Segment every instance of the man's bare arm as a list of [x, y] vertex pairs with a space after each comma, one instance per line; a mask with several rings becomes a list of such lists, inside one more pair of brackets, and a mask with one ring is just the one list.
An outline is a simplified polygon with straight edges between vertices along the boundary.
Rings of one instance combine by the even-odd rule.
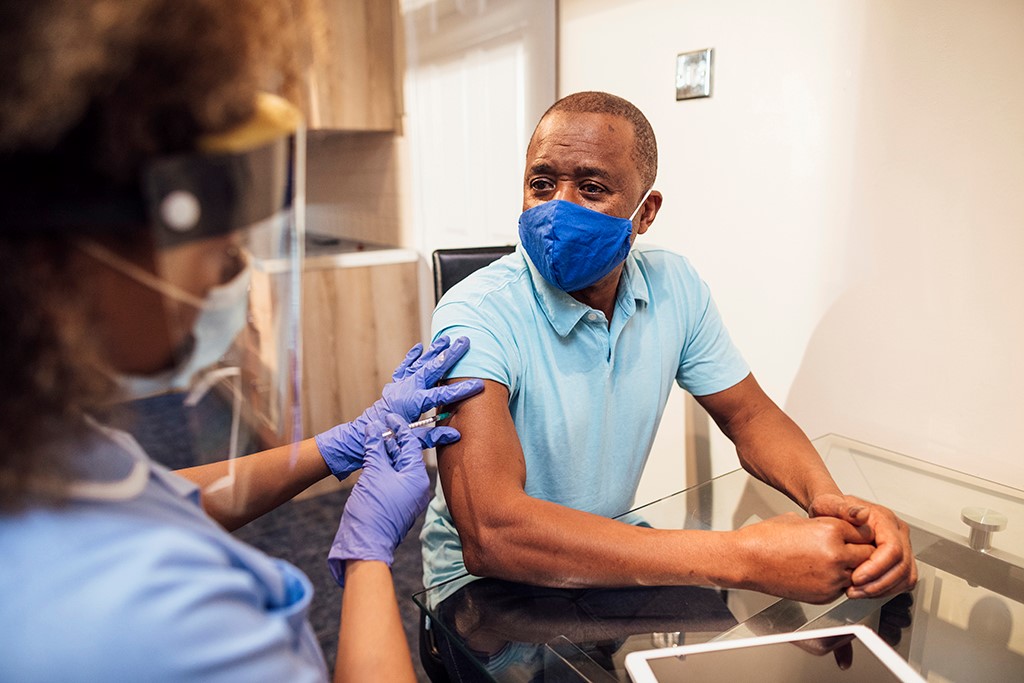
[[709, 395], [694, 397], [715, 421], [726, 436], [735, 444], [741, 464], [750, 474], [781, 491], [806, 510], [816, 496], [826, 494], [842, 495], [840, 489], [832, 478], [817, 452], [804, 433], [763, 391], [751, 373], [744, 380], [726, 390]]
[[749, 588], [798, 599], [817, 602], [830, 600], [848, 587], [853, 569], [867, 559], [872, 549], [861, 531], [846, 522], [831, 518], [807, 520], [789, 514], [733, 532], [714, 532], [641, 528], [530, 497], [525, 492], [526, 469], [522, 450], [508, 408], [508, 391], [502, 384], [486, 381], [483, 393], [462, 403], [450, 422], [462, 433], [462, 440], [439, 451], [439, 474], [450, 511], [461, 538], [467, 569], [473, 574], [549, 586], [712, 585]]
[[853, 584], [846, 594], [854, 598], [892, 595], [911, 589], [917, 581], [917, 573], [907, 526], [885, 507], [850, 496], [844, 496], [832, 478], [817, 452], [804, 433], [763, 391], [751, 374], [730, 389], [697, 399], [735, 445], [742, 465], [752, 475], [785, 493], [814, 517], [831, 516], [870, 530], [877, 549], [853, 574]]

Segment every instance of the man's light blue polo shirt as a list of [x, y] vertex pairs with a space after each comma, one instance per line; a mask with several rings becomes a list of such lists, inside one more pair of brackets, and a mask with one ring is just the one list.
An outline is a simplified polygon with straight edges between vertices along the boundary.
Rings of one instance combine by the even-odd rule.
[[[496, 381], [509, 388], [509, 407], [524, 454], [527, 474], [525, 490], [529, 496], [608, 517], [629, 511], [673, 382], [695, 395], [706, 395], [732, 387], [748, 375], [749, 368], [731, 341], [705, 283], [685, 258], [663, 249], [635, 247], [627, 257], [610, 325], [602, 312], [584, 305], [545, 281], [520, 248], [456, 285], [444, 296], [433, 314], [432, 335], [469, 336], [472, 348], [450, 372], [449, 377], [477, 377]], [[422, 532], [425, 586], [432, 586], [465, 574], [461, 545], [438, 483]], [[439, 601], [468, 581], [455, 581], [439, 593]]]

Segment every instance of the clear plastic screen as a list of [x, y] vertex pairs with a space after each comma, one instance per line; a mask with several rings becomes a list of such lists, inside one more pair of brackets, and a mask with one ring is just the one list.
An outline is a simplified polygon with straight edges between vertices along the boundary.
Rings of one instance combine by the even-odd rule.
[[[150, 270], [156, 281], [135, 275], [114, 258], [110, 265], [128, 276], [124, 300], [149, 295], [154, 305], [140, 309], [154, 324], [136, 326], [145, 331], [135, 341], [140, 348], [164, 349], [169, 362], [145, 372], [119, 372], [121, 402], [112, 411], [114, 424], [130, 432], [153, 459], [175, 469], [234, 459], [255, 452], [296, 442], [304, 436], [299, 402], [300, 362], [300, 290], [304, 232], [304, 136], [301, 128], [248, 152], [213, 155], [212, 172], [200, 154], [188, 160], [188, 168], [163, 175], [157, 196], [153, 197], [155, 262]], [[189, 215], [188, 196], [195, 197], [201, 214], [194, 237], [182, 238], [173, 222]], [[229, 465], [225, 475], [207, 489], [234, 485], [234, 467]], [[170, 206], [170, 196], [178, 202], [177, 208]], [[185, 186], [183, 201], [177, 185]]]

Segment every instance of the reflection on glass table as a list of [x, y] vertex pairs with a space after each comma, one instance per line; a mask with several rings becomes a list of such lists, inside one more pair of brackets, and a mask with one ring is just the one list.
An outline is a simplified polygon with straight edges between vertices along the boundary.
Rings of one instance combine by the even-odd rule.
[[[474, 581], [434, 609], [429, 609], [433, 587], [413, 597], [428, 616], [434, 636], [483, 681], [627, 681], [623, 660], [630, 651], [855, 623], [872, 627], [929, 681], [1024, 681], [1024, 492], [831, 434], [813, 442], [843, 491], [886, 505], [910, 525], [920, 578], [915, 592], [889, 600], [839, 600], [827, 605], [811, 605], [746, 591], [688, 587], [601, 589], [551, 589], [489, 579]], [[730, 530], [799, 508], [780, 493], [738, 470], [636, 509], [619, 517], [624, 522], [667, 529]]]

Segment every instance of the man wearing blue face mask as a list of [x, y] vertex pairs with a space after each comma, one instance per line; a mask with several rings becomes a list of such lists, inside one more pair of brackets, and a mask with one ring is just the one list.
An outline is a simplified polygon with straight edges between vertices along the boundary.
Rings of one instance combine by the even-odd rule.
[[[422, 532], [426, 586], [435, 585], [465, 574], [556, 587], [707, 585], [747, 588], [805, 601], [826, 602], [844, 593], [853, 598], [893, 595], [913, 587], [917, 576], [906, 526], [886, 508], [843, 495], [803, 432], [764, 394], [729, 337], [708, 288], [685, 258], [661, 249], [644, 249], [633, 242], [654, 223], [664, 197], [653, 187], [657, 169], [656, 143], [649, 122], [633, 104], [607, 93], [584, 92], [557, 101], [541, 119], [528, 146], [519, 250], [457, 284], [440, 302], [433, 319], [433, 334], [470, 337], [472, 350], [452, 369], [451, 377], [484, 379], [485, 391], [465, 403], [452, 421], [463, 440], [440, 451], [439, 484]], [[743, 467], [788, 495], [810, 513], [810, 518], [779, 517], [731, 533], [652, 530], [608, 519], [629, 510], [673, 381], [691, 393], [735, 444]], [[464, 577], [435, 592], [442, 602], [473, 579]]]

